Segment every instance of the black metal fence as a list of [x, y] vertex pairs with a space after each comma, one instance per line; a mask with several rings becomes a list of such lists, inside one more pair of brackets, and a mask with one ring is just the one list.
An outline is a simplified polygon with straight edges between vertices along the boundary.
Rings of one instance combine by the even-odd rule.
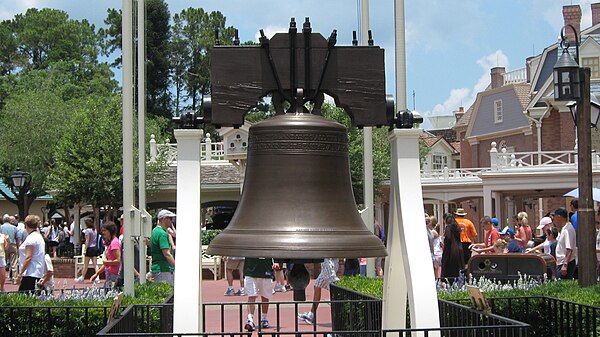
[[[96, 336], [180, 336], [186, 336], [186, 334], [169, 333], [173, 330], [173, 304], [160, 304], [158, 305], [131, 305], [116, 319], [99, 332]], [[263, 330], [258, 323], [256, 327], [259, 334], [293, 334], [302, 330], [310, 334], [317, 331], [321, 322], [328, 322], [329, 311], [326, 307], [337, 305], [331, 301], [323, 301], [319, 302], [321, 306], [316, 315], [313, 324], [307, 324], [296, 318], [305, 310], [308, 310], [313, 302], [308, 301], [304, 302], [270, 302], [269, 316], [271, 328]], [[247, 302], [230, 303], [203, 303], [203, 321], [202, 331], [206, 331], [201, 335], [212, 336], [232, 336], [251, 335], [253, 332], [243, 332], [246, 319]], [[257, 304], [255, 317], [261, 317], [261, 306]], [[360, 300], [348, 302], [360, 305]], [[326, 333], [331, 333], [331, 329], [327, 329]]]
[[87, 307], [75, 306], [0, 306], [0, 336], [94, 336], [96, 331], [98, 331], [104, 327], [106, 323], [110, 309], [108, 306]]
[[[373, 337], [377, 336], [392, 337], [418, 336], [479, 337], [519, 337], [523, 336], [546, 337], [600, 337], [600, 308], [548, 297], [531, 297], [489, 298], [493, 314], [484, 313], [470, 308], [470, 300], [460, 300], [452, 301], [438, 300], [441, 328], [413, 328], [386, 330], [381, 331], [382, 311], [382, 304], [381, 300], [344, 288], [331, 286], [332, 301], [322, 301], [316, 321], [312, 326], [299, 326], [297, 321], [291, 325], [291, 331], [281, 331], [280, 324], [288, 316], [295, 317], [312, 303], [271, 302], [271, 317], [274, 328], [266, 330], [259, 329], [258, 336], [291, 336], [296, 337], [302, 335], [313, 337]], [[251, 334], [243, 331], [244, 313], [246, 302], [238, 303], [220, 303], [204, 304], [204, 330], [205, 332], [207, 319], [218, 325], [221, 332], [211, 332], [199, 334], [172, 334], [172, 305], [168, 304], [148, 306], [135, 305], [126, 309], [122, 317], [101, 331], [100, 336], [188, 336], [197, 335], [210, 336], [242, 336]], [[317, 322], [326, 318], [328, 304], [331, 309], [331, 329], [317, 329]], [[407, 310], [406, 322], [410, 321]], [[237, 322], [232, 325], [226, 321], [233, 321]], [[235, 331], [226, 332], [228, 328]]]
[[[526, 323], [531, 325], [530, 336], [541, 337], [596, 337], [600, 336], [600, 307], [591, 306], [558, 299], [549, 297], [538, 296], [536, 297], [519, 297], [497, 298], [489, 298], [488, 301], [494, 313]], [[469, 300], [461, 300], [456, 302], [467, 303]]]
[[[343, 336], [363, 336], [368, 337], [382, 334], [386, 336], [410, 336], [418, 331], [420, 336], [458, 336], [462, 337], [479, 336], [504, 336], [508, 337], [519, 336], [528, 336], [530, 326], [519, 321], [493, 314], [489, 314], [474, 310], [467, 306], [443, 300], [438, 300], [440, 324], [441, 328], [426, 328], [385, 330], [381, 331], [382, 303], [379, 299], [338, 286], [330, 285], [331, 297], [334, 301], [332, 305], [332, 329], [339, 331], [348, 331], [339, 334]], [[410, 322], [409, 311], [407, 310], [406, 322]], [[345, 304], [348, 299], [356, 303]]]
[[330, 287], [330, 296], [333, 301], [331, 307], [332, 329], [336, 331], [362, 331], [362, 336], [373, 336], [376, 334], [380, 334], [382, 318], [382, 303], [380, 299], [374, 297], [332, 284]]

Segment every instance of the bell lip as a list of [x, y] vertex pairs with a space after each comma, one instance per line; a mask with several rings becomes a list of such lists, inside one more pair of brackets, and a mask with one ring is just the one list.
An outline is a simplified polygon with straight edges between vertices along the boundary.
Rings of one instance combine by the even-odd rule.
[[359, 251], [351, 251], [340, 249], [327, 249], [323, 248], [310, 250], [295, 249], [279, 250], [270, 250], [263, 248], [259, 248], [253, 249], [249, 247], [242, 248], [238, 246], [234, 247], [214, 247], [209, 244], [206, 253], [207, 255], [230, 256], [236, 256], [254, 258], [294, 259], [312, 259], [335, 258], [371, 258], [388, 256], [386, 248], [375, 247], [366, 249], [363, 248]]

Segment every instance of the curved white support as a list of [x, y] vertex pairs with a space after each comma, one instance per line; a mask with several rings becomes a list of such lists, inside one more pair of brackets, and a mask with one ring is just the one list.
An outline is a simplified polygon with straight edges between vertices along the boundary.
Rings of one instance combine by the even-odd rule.
[[[391, 144], [392, 157], [390, 203], [390, 216], [387, 241], [388, 256], [386, 260], [383, 301], [383, 329], [398, 329], [406, 327], [406, 300], [408, 295], [410, 306], [411, 328], [438, 328], [440, 324], [435, 279], [424, 218], [422, 191], [420, 181], [420, 168], [418, 148], [418, 139], [422, 131], [418, 129], [392, 130], [389, 137]], [[428, 336], [438, 336], [438, 332], [430, 332]]]

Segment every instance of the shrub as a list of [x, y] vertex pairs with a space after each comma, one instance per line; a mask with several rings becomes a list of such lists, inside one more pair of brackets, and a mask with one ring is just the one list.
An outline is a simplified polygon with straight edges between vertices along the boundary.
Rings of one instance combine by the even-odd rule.
[[211, 230], [206, 230], [202, 231], [201, 239], [202, 245], [208, 245], [214, 238], [215, 237], [222, 232], [222, 230], [214, 229], [209, 229]]
[[[115, 293], [103, 295], [100, 289], [94, 287], [89, 289], [66, 291], [54, 297], [22, 294], [0, 294], [0, 336], [11, 336], [15, 335], [28, 336], [93, 336], [104, 327]], [[135, 297], [125, 296], [122, 303], [122, 308], [132, 304], [158, 304], [163, 303], [165, 299], [173, 290], [172, 286], [165, 283], [150, 283], [148, 284], [135, 286]]]
[[[468, 284], [479, 286], [484, 292], [488, 298], [501, 297], [544, 296], [553, 297], [564, 300], [595, 306], [600, 306], [600, 284], [591, 287], [583, 288], [579, 287], [577, 281], [571, 280], [560, 280], [539, 282], [539, 280], [530, 278], [524, 276], [512, 283], [504, 283], [483, 278], [478, 281], [470, 281]], [[350, 277], [342, 277], [338, 283], [340, 286], [379, 298], [383, 298], [383, 279], [379, 278], [367, 278], [359, 276], [354, 276]], [[463, 283], [460, 287], [456, 286], [447, 288], [438, 287], [438, 297], [444, 299], [450, 300], [459, 299], [469, 299]]]

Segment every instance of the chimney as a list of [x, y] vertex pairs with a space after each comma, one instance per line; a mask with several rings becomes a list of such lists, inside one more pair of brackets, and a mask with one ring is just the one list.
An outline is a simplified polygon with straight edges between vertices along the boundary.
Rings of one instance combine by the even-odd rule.
[[[570, 25], [574, 27], [577, 34], [580, 38], [580, 27], [582, 14], [581, 9], [579, 5], [564, 5], [563, 10], [564, 26]], [[566, 28], [565, 31], [566, 36], [571, 45], [573, 46], [580, 41], [575, 41], [574, 34], [570, 28]]]
[[596, 24], [600, 23], [600, 3], [593, 3], [591, 4], [592, 20], [592, 26], [596, 25]]
[[504, 84], [504, 79], [503, 75], [505, 72], [505, 68], [503, 67], [495, 67], [491, 69], [491, 89], [496, 89], [494, 88], [502, 87]]
[[534, 71], [532, 68], [532, 60], [536, 59], [535, 58], [535, 56], [531, 56], [526, 59], [526, 77], [527, 83], [531, 83], [533, 72]]
[[462, 106], [460, 106], [458, 111], [456, 111], [454, 112], [455, 120], [457, 121], [465, 114], [464, 107]]

